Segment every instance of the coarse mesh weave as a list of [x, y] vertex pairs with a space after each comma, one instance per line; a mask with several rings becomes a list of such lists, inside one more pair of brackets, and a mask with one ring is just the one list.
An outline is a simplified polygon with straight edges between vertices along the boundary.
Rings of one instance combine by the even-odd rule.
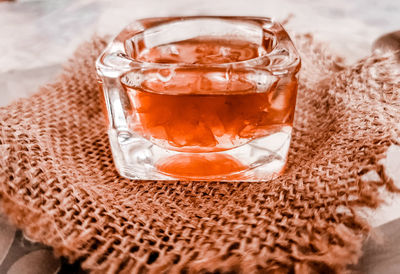
[[[300, 35], [295, 38], [295, 43], [302, 57], [302, 68], [293, 138], [286, 173], [275, 181], [255, 183], [131, 181], [120, 177], [114, 168], [102, 111], [94, 66], [95, 59], [107, 43], [103, 38], [96, 38], [80, 47], [74, 57], [69, 61], [57, 82], [42, 88], [37, 94], [0, 109], [0, 186], [1, 208], [18, 227], [22, 228], [28, 237], [53, 247], [56, 253], [81, 262], [84, 269], [97, 273], [196, 273], [200, 272], [231, 273], [286, 273], [341, 272], [359, 259], [362, 241], [369, 229], [368, 224], [353, 210], [359, 206], [375, 207], [379, 204], [378, 187], [384, 185], [393, 191], [396, 187], [383, 173], [378, 163], [391, 143], [400, 144], [400, 73], [393, 57], [375, 56], [368, 57], [347, 68], [308, 35]], [[369, 170], [376, 170], [382, 178], [382, 182], [364, 182], [359, 178]]]

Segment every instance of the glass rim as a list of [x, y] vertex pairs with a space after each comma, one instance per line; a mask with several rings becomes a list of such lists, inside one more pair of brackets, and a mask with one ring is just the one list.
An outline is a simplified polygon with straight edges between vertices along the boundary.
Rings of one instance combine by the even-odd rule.
[[[185, 16], [163, 17], [153, 17], [136, 20], [126, 26], [109, 44], [96, 61], [96, 68], [99, 73], [106, 76], [118, 74], [119, 76], [133, 69], [155, 69], [178, 68], [215, 68], [238, 69], [260, 69], [268, 71], [273, 75], [282, 75], [295, 74], [299, 71], [301, 64], [300, 57], [289, 36], [285, 29], [280, 24], [270, 17], [248, 16]], [[194, 20], [208, 20], [212, 20], [233, 21], [251, 23], [261, 28], [263, 34], [267, 33], [274, 38], [272, 50], [260, 56], [241, 61], [205, 64], [199, 63], [187, 63], [183, 62], [173, 63], [166, 63], [148, 62], [136, 59], [128, 55], [125, 42], [130, 39], [152, 29], [173, 23], [178, 22]], [[275, 65], [271, 59], [283, 56], [279, 54], [286, 50], [286, 56], [283, 57], [284, 62]]]

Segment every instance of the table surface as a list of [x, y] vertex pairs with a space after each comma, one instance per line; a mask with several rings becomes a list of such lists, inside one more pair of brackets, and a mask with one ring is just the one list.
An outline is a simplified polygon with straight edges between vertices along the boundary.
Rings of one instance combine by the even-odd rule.
[[[61, 64], [67, 60], [78, 44], [94, 34], [114, 34], [128, 23], [136, 19], [147, 17], [179, 15], [245, 15], [274, 17], [279, 21], [290, 18], [287, 28], [296, 33], [310, 32], [319, 40], [327, 42], [332, 51], [345, 58], [347, 63], [351, 64], [370, 53], [372, 41], [384, 33], [400, 29], [400, 1], [386, 0], [352, 0], [321, 1], [303, 0], [248, 0], [244, 1], [222, 0], [174, 0], [170, 1], [160, 0], [113, 1], [101, 0], [49, 0], [45, 1], [31, 0], [4, 2], [0, 1], [0, 65], [0, 106], [4, 106], [16, 99], [33, 94], [39, 86], [52, 80], [61, 70]], [[386, 202], [376, 210], [360, 209], [360, 211], [374, 227], [387, 223], [400, 217], [400, 197], [389, 193], [382, 188], [382, 196]], [[4, 221], [0, 218], [0, 274], [6, 273], [2, 263], [4, 258], [9, 246], [24, 242], [23, 237]], [[388, 167], [396, 184], [400, 187], [400, 148], [392, 146], [389, 157], [384, 164]], [[28, 255], [33, 258], [25, 258], [28, 262], [34, 258], [48, 257], [48, 250], [34, 247]], [[39, 269], [36, 273], [54, 273], [60, 265], [57, 260], [50, 264], [45, 264], [49, 269]], [[16, 265], [13, 271], [21, 271]]]

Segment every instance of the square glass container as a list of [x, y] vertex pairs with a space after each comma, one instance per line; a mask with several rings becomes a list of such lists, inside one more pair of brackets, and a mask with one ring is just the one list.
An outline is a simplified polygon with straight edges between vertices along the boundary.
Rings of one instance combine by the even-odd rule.
[[132, 179], [143, 180], [172, 180], [183, 179], [213, 181], [266, 181], [277, 177], [285, 168], [290, 141], [298, 86], [297, 74], [300, 68], [300, 58], [288, 35], [281, 25], [269, 18], [255, 17], [229, 17], [198, 16], [188, 17], [149, 18], [134, 22], [121, 31], [98, 58], [96, 66], [105, 101], [109, 137], [115, 164], [121, 175]]

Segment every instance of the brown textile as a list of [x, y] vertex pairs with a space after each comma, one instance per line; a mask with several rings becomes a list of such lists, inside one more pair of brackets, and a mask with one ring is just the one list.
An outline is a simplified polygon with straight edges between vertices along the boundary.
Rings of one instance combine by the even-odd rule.
[[[361, 244], [369, 229], [367, 223], [357, 215], [354, 209], [359, 206], [375, 207], [379, 204], [378, 187], [383, 184], [393, 191], [395, 186], [383, 173], [378, 163], [391, 143], [399, 144], [400, 90], [400, 73], [393, 57], [371, 56], [352, 66], [344, 66], [308, 35], [297, 36], [295, 42], [302, 56], [302, 67], [294, 134], [286, 173], [274, 181], [257, 183], [193, 182], [149, 182], [131, 181], [120, 177], [114, 168], [103, 118], [94, 68], [95, 59], [106, 44], [105, 40], [96, 38], [80, 47], [73, 59], [69, 61], [57, 82], [42, 88], [37, 94], [0, 109], [0, 193], [2, 210], [31, 238], [53, 247], [56, 253], [68, 257], [71, 261], [81, 260], [83, 268], [96, 273], [192, 273], [212, 271], [222, 273], [229, 271], [247, 273], [264, 272], [285, 273], [343, 272], [349, 264], [355, 264], [360, 256]], [[362, 182], [360, 176], [375, 169], [382, 178], [382, 182]]]

